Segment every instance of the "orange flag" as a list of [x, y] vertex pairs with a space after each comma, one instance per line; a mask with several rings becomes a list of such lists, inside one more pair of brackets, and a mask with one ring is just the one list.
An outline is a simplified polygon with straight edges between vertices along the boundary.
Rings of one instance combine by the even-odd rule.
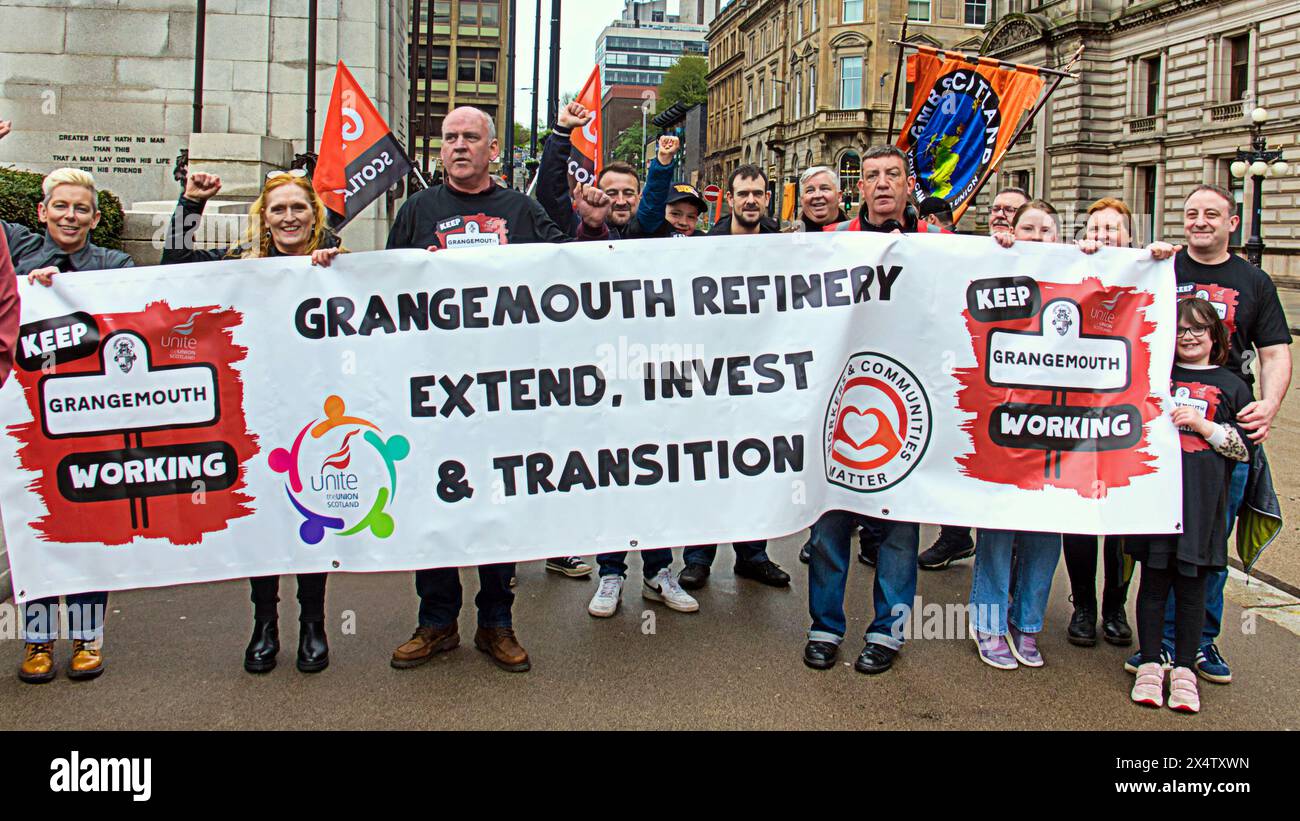
[[328, 209], [331, 229], [339, 230], [371, 203], [408, 174], [412, 166], [391, 130], [353, 76], [340, 60], [320, 142], [313, 186]]
[[572, 147], [568, 167], [569, 175], [577, 181], [585, 184], [594, 183], [596, 174], [602, 164], [603, 150], [603, 139], [601, 109], [601, 81], [600, 66], [596, 65], [582, 90], [575, 100], [594, 115], [591, 121], [584, 127], [573, 132], [570, 139]]
[[925, 46], [908, 58], [907, 79], [916, 85], [910, 113], [896, 143], [908, 156], [909, 174], [915, 178], [914, 196], [918, 202], [935, 195], [949, 201], [955, 218], [959, 220], [983, 174], [1002, 154], [1023, 113], [1034, 105], [1044, 84], [1036, 68], [1028, 66], [1005, 67], [997, 61], [981, 57], [974, 61], [961, 55], [949, 54]]

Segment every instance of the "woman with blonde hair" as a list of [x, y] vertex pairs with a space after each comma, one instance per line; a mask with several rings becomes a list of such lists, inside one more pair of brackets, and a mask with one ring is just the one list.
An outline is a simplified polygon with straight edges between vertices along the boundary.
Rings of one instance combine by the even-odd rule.
[[[195, 250], [193, 237], [206, 202], [222, 189], [219, 176], [201, 172], [190, 173], [172, 220], [161, 264], [187, 263], [226, 259], [311, 255], [312, 263], [328, 267], [337, 254], [344, 251], [326, 225], [326, 211], [304, 170], [294, 170], [269, 173], [261, 193], [249, 208], [248, 227], [242, 243], [229, 248]], [[300, 612], [300, 631], [297, 666], [301, 672], [319, 672], [329, 664], [324, 603], [327, 573], [310, 573], [297, 575]], [[250, 578], [254, 608], [254, 631], [245, 653], [244, 666], [249, 673], [264, 673], [274, 669], [279, 648], [278, 625], [278, 576]]]
[[270, 172], [258, 198], [249, 206], [248, 225], [243, 240], [233, 247], [202, 250], [194, 248], [194, 235], [207, 202], [221, 190], [220, 176], [201, 172], [190, 173], [172, 219], [161, 263], [168, 264], [208, 261], [233, 258], [257, 258], [275, 256], [312, 255], [313, 263], [326, 266], [342, 250], [327, 224], [325, 208], [303, 169]]

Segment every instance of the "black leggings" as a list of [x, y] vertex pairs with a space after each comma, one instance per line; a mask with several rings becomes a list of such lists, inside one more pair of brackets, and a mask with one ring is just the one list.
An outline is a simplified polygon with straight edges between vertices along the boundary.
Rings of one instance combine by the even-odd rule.
[[1197, 568], [1197, 576], [1191, 577], [1180, 574], [1175, 566], [1167, 569], [1156, 569], [1143, 562], [1137, 602], [1138, 631], [1142, 664], [1159, 661], [1164, 628], [1165, 612], [1169, 594], [1172, 588], [1175, 605], [1175, 633], [1174, 666], [1193, 669], [1205, 618], [1206, 582], [1207, 568]]
[[[1096, 536], [1068, 534], [1063, 537], [1063, 555], [1070, 581], [1074, 607], [1097, 612], [1096, 584], [1098, 547]], [[1125, 610], [1129, 582], [1124, 579], [1124, 557], [1122, 536], [1106, 536], [1101, 549], [1104, 571], [1103, 592], [1100, 612], [1104, 617]]]
[[[297, 574], [297, 595], [300, 611], [300, 622], [323, 621], [325, 617], [324, 603], [327, 577], [326, 573]], [[261, 620], [273, 620], [278, 618], [278, 602], [279, 576], [266, 576], [250, 578], [251, 592], [255, 618]]]

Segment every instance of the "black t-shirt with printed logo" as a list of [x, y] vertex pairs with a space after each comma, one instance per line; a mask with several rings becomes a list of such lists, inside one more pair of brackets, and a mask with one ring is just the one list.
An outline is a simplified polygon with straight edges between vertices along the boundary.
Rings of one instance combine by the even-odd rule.
[[[1134, 557], [1158, 569], [1168, 569], [1172, 564], [1188, 575], [1198, 567], [1220, 568], [1226, 565], [1228, 531], [1225, 523], [1230, 477], [1236, 462], [1216, 452], [1201, 435], [1188, 429], [1179, 429], [1183, 478], [1182, 535], [1128, 537], [1125, 548]], [[1171, 394], [1175, 406], [1193, 406], [1210, 420], [1236, 430], [1248, 450], [1253, 450], [1249, 439], [1236, 422], [1236, 414], [1252, 400], [1250, 390], [1243, 381], [1225, 367], [1194, 368], [1175, 364], [1171, 376]]]
[[484, 247], [511, 244], [546, 242], [568, 242], [571, 238], [551, 221], [541, 204], [524, 194], [495, 185], [481, 193], [465, 194], [444, 184], [420, 191], [408, 199], [399, 210], [388, 238], [386, 248], [428, 248]]
[[1241, 257], [1230, 255], [1227, 261], [1213, 265], [1207, 265], [1196, 261], [1183, 249], [1174, 257], [1178, 298], [1200, 296], [1213, 304], [1226, 324], [1230, 335], [1229, 360], [1226, 367], [1243, 379], [1248, 386], [1253, 386], [1254, 378], [1245, 372], [1243, 360], [1253, 359], [1256, 355], [1254, 349], [1291, 342], [1291, 336], [1276, 287], [1268, 275]]

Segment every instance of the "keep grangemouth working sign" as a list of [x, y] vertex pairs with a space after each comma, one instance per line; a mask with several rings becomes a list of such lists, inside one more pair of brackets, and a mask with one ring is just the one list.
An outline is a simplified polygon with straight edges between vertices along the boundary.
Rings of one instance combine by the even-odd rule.
[[1069, 247], [1022, 243], [1006, 251], [985, 238], [841, 233], [465, 249], [346, 254], [325, 270], [299, 257], [60, 275], [52, 288], [25, 287], [15, 376], [1, 391], [0, 501], [18, 598], [297, 572], [407, 570], [780, 536], [799, 531], [830, 508], [917, 522], [1079, 533], [1176, 532], [1180, 522], [1178, 436], [1166, 416], [1174, 333], [1173, 272], [1137, 251], [1105, 250], [1088, 257]]

